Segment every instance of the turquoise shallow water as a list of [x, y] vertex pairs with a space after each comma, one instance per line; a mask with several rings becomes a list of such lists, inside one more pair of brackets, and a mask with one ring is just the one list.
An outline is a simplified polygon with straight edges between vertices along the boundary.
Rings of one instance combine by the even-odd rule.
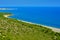
[[[12, 18], [20, 19], [20, 20], [28, 21], [28, 22], [37, 23], [37, 24], [43, 24], [43, 25], [52, 26], [52, 27], [60, 28], [60, 7], [8, 7], [8, 8], [12, 8], [13, 9], [14, 8], [14, 10], [0, 10], [0, 12], [11, 12], [12, 14], [15, 14], [13, 16], [11, 16]], [[6, 7], [7, 8], [7, 7]]]

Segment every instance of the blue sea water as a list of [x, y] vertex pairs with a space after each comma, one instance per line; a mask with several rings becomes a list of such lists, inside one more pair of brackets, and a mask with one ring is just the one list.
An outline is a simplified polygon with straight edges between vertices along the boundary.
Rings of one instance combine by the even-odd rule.
[[15, 15], [11, 16], [13, 18], [14, 18], [26, 21], [34, 23], [41, 24], [54, 27], [59, 28], [60, 28], [60, 7], [4, 7], [7, 8], [16, 8], [13, 10], [0, 10], [0, 12], [9, 12]]

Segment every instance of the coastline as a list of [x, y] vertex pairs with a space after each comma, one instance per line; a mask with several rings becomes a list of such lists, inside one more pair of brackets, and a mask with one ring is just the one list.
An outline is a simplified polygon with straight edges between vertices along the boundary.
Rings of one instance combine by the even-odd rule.
[[[19, 21], [20, 21], [31, 24], [40, 25], [47, 28], [48, 28], [53, 30], [51, 31], [58, 32], [60, 33], [60, 29], [58, 28], [53, 27], [49, 26], [41, 25], [43, 24], [38, 24], [34, 23], [21, 20], [17, 19]], [[11, 15], [5, 14], [7, 15], [3, 15], [4, 17], [9, 18], [9, 16], [13, 16]]]
[[7, 17], [11, 15], [2, 15], [7, 18], [9, 18]]
[[34, 23], [21, 20], [17, 20], [20, 21], [31, 24], [40, 25], [44, 27], [47, 27], [48, 28], [53, 30], [51, 31], [58, 32], [60, 33], [60, 29], [58, 28], [53, 27], [40, 24], [38, 24]]
[[4, 14], [6, 15], [2, 15], [7, 18], [10, 16], [12, 16], [12, 14]]

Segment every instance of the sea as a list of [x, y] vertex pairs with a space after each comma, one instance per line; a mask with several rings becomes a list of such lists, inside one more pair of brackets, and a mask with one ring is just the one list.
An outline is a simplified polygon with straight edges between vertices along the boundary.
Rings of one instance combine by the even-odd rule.
[[34, 23], [39, 24], [40, 24], [53, 27], [58, 28], [60, 28], [60, 7], [0, 7], [0, 12], [5, 12], [12, 13], [14, 15], [9, 17], [14, 18], [21, 20]]

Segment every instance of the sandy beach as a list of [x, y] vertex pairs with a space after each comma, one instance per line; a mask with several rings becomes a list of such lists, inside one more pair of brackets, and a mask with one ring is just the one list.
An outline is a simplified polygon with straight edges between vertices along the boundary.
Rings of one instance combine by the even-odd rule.
[[8, 17], [10, 15], [4, 15], [4, 17]]
[[[25, 22], [31, 24], [42, 25], [40, 26], [46, 27], [52, 29], [52, 31], [57, 32], [59, 32], [60, 34], [60, 29], [58, 28], [56, 28], [52, 27], [39, 24], [34, 23], [21, 20], [17, 19], [19, 21]], [[3, 16], [9, 18], [7, 17], [12, 15], [10, 15], [5, 15]]]

